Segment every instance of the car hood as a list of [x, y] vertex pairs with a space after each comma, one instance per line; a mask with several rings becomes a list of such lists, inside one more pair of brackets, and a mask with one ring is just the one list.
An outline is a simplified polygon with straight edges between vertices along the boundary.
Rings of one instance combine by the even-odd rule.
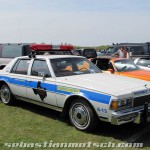
[[125, 76], [136, 78], [148, 81], [150, 81], [150, 72], [145, 70], [138, 70], [134, 71], [126, 72], [121, 72], [118, 74]]
[[145, 89], [145, 85], [150, 88], [150, 82], [148, 82], [132, 78], [125, 77], [121, 76], [114, 75], [101, 73], [96, 73], [98, 74], [88, 74], [72, 76], [64, 77], [58, 77], [56, 80], [57, 83], [59, 84], [63, 83], [63, 85], [65, 84], [68, 86], [74, 86], [85, 89], [89, 90], [93, 90], [94, 91], [106, 93], [111, 95], [115, 95], [118, 93], [124, 92], [126, 91], [127, 93], [142, 89]]

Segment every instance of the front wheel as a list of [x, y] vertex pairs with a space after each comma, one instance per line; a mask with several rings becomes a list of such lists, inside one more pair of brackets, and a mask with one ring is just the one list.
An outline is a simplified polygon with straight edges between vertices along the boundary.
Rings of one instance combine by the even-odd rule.
[[11, 105], [14, 101], [14, 98], [11, 92], [9, 87], [7, 86], [9, 85], [4, 84], [3, 86], [2, 84], [1, 91], [1, 95], [0, 96], [3, 103], [7, 105]]
[[98, 121], [97, 115], [96, 114], [89, 104], [84, 100], [80, 99], [82, 100], [74, 100], [71, 105], [69, 111], [69, 117], [71, 122], [78, 130], [85, 131], [89, 131], [93, 130], [97, 127]]

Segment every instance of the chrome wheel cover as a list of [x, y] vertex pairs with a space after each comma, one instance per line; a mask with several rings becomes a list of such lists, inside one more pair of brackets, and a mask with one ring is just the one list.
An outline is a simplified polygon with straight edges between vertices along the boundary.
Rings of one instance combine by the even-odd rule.
[[83, 130], [87, 128], [90, 122], [90, 117], [88, 109], [83, 105], [78, 103], [77, 103], [73, 105], [70, 111], [70, 117], [73, 123], [78, 129]]
[[7, 86], [3, 86], [1, 89], [1, 98], [2, 102], [7, 104], [8, 102], [9, 104], [10, 98], [10, 91], [8, 87]]

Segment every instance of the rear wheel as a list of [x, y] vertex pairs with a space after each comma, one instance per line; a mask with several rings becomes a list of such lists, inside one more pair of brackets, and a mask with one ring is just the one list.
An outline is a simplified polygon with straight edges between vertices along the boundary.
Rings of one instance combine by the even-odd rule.
[[7, 87], [9, 86], [5, 84], [1, 86], [1, 95], [0, 96], [3, 103], [7, 105], [11, 105], [14, 101], [14, 98], [9, 87]]
[[69, 117], [71, 122], [78, 130], [85, 131], [89, 131], [94, 130], [97, 126], [98, 122], [98, 118], [96, 114], [89, 104], [84, 100], [80, 99], [82, 100], [74, 100], [71, 105], [69, 111]]

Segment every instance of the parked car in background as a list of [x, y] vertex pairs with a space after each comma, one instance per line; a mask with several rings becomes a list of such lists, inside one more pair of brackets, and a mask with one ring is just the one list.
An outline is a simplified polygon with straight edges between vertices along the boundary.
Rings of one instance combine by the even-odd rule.
[[83, 56], [89, 59], [89, 58], [93, 58], [97, 57], [97, 51], [93, 48], [83, 48], [81, 49], [75, 49], [74, 51], [78, 53], [79, 53], [80, 56]]
[[134, 63], [132, 60], [121, 58], [114, 58], [108, 57], [105, 57], [101, 58], [96, 58], [92, 60], [93, 63], [105, 73], [109, 73], [118, 75], [125, 76], [129, 77], [136, 78], [148, 81], [150, 81], [150, 72], [142, 69], [135, 64]]
[[113, 75], [107, 74], [102, 73], [94, 64], [89, 61], [84, 57], [79, 56], [59, 55], [31, 55], [28, 57], [18, 57], [12, 60], [4, 69], [0, 71], [0, 96], [3, 103], [7, 105], [11, 105], [16, 99], [25, 101], [60, 111], [63, 116], [68, 115], [72, 124], [79, 130], [84, 131], [89, 131], [94, 129], [97, 127], [99, 119], [103, 121], [109, 122], [115, 125], [119, 125], [131, 122], [137, 123], [146, 122], [150, 121], [149, 107], [147, 103], [150, 103], [150, 82], [129, 78], [119, 76], [117, 77]]
[[145, 70], [150, 71], [150, 57], [140, 57], [142, 58], [138, 58], [134, 60], [134, 63], [142, 69]]
[[20, 44], [15, 43], [11, 43], [9, 44], [0, 44], [0, 69], [3, 69], [6, 65], [7, 64], [14, 58], [20, 56], [25, 56], [29, 54], [30, 52], [29, 45], [31, 44], [27, 43], [18, 43]]

